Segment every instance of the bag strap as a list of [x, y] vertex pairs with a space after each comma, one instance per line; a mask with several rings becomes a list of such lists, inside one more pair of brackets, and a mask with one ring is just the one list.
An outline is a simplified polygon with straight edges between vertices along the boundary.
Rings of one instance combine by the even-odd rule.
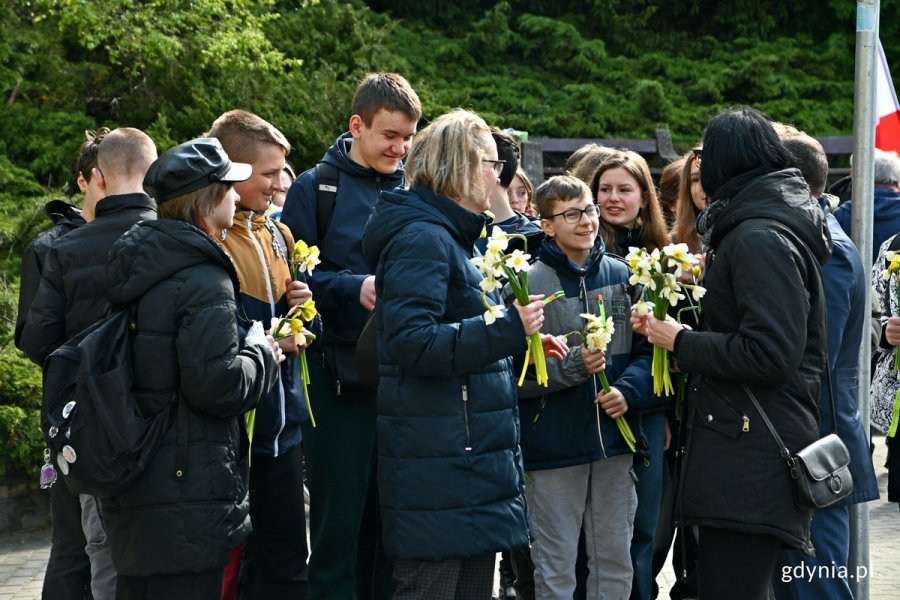
[[797, 480], [801, 474], [797, 471], [796, 462], [790, 452], [783, 442], [767, 415], [757, 400], [751, 389], [745, 384], [741, 384], [742, 388], [748, 396], [760, 415], [780, 449], [780, 454], [787, 464], [792, 478]]
[[338, 186], [338, 169], [333, 165], [323, 161], [316, 164], [316, 187], [317, 209], [317, 242], [321, 243], [333, 213], [336, 201], [336, 197]]

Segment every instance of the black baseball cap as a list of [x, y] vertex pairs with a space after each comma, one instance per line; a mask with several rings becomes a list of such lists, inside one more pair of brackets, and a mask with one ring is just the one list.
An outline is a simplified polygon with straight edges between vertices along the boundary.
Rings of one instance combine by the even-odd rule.
[[169, 149], [152, 163], [143, 181], [143, 186], [147, 194], [155, 199], [157, 204], [203, 188], [213, 183], [230, 183], [243, 181], [249, 178], [252, 172], [251, 164], [231, 162], [217, 138], [206, 138], [194, 139]]

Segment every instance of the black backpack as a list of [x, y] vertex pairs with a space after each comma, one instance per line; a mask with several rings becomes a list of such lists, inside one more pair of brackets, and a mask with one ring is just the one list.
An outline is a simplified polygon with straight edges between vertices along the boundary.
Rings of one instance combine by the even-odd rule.
[[133, 484], [150, 461], [162, 437], [175, 418], [175, 400], [157, 414], [145, 418], [132, 392], [133, 374], [131, 339], [136, 327], [135, 309], [119, 308], [102, 320], [75, 336], [52, 353], [44, 364], [43, 405], [43, 430], [57, 468], [72, 492], [105, 498], [120, 494]]

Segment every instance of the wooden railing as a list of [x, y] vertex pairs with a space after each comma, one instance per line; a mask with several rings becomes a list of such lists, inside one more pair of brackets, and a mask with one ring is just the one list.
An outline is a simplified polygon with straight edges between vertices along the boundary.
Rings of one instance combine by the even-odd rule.
[[[576, 150], [587, 144], [594, 143], [607, 147], [628, 149], [639, 153], [647, 159], [654, 177], [658, 177], [663, 167], [680, 156], [673, 146], [671, 134], [667, 129], [656, 129], [654, 138], [636, 139], [552, 138], [534, 138], [522, 143], [523, 156], [522, 161], [523, 167], [536, 186], [548, 177], [563, 173], [565, 160]], [[835, 157], [845, 157], [853, 153], [853, 137], [846, 137], [823, 136], [818, 138], [829, 158], [831, 164]], [[850, 173], [847, 167], [832, 167], [829, 171], [829, 179], [836, 179]]]

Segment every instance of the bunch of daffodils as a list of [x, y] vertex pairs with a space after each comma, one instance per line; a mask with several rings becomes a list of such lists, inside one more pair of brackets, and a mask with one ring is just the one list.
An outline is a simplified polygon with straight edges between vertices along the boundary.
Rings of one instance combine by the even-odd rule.
[[[643, 248], [630, 247], [626, 259], [632, 272], [629, 282], [633, 285], [639, 284], [644, 287], [645, 300], [635, 305], [638, 311], [645, 314], [651, 312], [658, 319], [665, 319], [668, 306], [674, 306], [686, 297], [682, 292], [686, 290], [690, 292], [690, 300], [699, 302], [706, 290], [697, 284], [696, 280], [700, 272], [699, 261], [689, 250], [685, 243], [668, 245], [650, 252]], [[655, 394], [668, 396], [674, 393], [668, 367], [668, 350], [654, 345], [652, 366], [653, 388]], [[694, 280], [693, 284], [680, 283], [683, 273], [690, 273]]]

